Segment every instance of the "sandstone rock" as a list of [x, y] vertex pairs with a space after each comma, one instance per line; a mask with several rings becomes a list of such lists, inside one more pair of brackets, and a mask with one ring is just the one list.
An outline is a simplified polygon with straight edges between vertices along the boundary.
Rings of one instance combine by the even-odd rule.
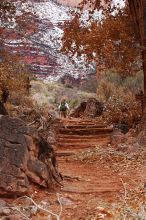
[[68, 74], [66, 74], [60, 78], [59, 82], [69, 88], [78, 87], [79, 87], [83, 80], [84, 79], [78, 78], [76, 78]]
[[8, 216], [1, 219], [3, 220], [22, 220], [22, 218], [15, 215], [10, 215]]
[[0, 199], [0, 208], [8, 206], [7, 205], [7, 203], [2, 199]]
[[11, 209], [7, 208], [3, 208], [2, 213], [4, 215], [9, 216], [11, 213]]
[[94, 98], [91, 98], [86, 101], [88, 102], [83, 102], [72, 112], [70, 116], [73, 117], [83, 117], [92, 118], [97, 117], [101, 115], [103, 111], [103, 104], [98, 101]]
[[86, 108], [84, 112], [84, 115], [87, 117], [93, 118], [101, 115], [103, 111], [103, 104], [98, 101], [94, 98], [90, 98], [87, 102], [86, 104]]
[[55, 135], [54, 132], [50, 131], [48, 131], [48, 138], [47, 139], [48, 143], [52, 144], [50, 145], [55, 145], [56, 143]]
[[96, 210], [97, 208], [97, 220], [108, 219], [113, 219], [114, 215], [113, 217], [113, 214], [109, 209], [101, 207], [97, 207]]
[[123, 134], [126, 134], [129, 130], [129, 126], [128, 125], [123, 123], [118, 123], [120, 124], [116, 124], [115, 127], [116, 128], [120, 130]]
[[46, 199], [48, 200], [41, 201], [40, 204], [42, 208], [43, 206], [43, 208], [48, 210], [49, 209], [51, 204], [52, 204], [50, 200]]
[[138, 136], [137, 139], [138, 143], [142, 146], [146, 146], [146, 138], [145, 131], [141, 131]]
[[119, 144], [124, 143], [125, 143], [127, 139], [125, 135], [123, 133], [119, 132], [115, 133], [114, 133], [111, 140], [111, 145], [117, 147]]
[[[60, 201], [63, 206], [73, 206], [74, 204], [74, 202], [67, 198], [62, 197], [61, 196]], [[58, 201], [57, 200], [57, 202], [58, 202]]]
[[83, 115], [86, 108], [86, 102], [82, 102], [70, 115], [72, 117], [78, 118], [79, 117]]
[[22, 120], [14, 118], [10, 118], [9, 116], [2, 116], [0, 119], [0, 195], [20, 195], [28, 193], [30, 185], [33, 182], [48, 188], [56, 184], [55, 183], [59, 184], [59, 174], [56, 168], [56, 161], [53, 150], [49, 144], [38, 136], [36, 132], [30, 128], [26, 126], [26, 125]]

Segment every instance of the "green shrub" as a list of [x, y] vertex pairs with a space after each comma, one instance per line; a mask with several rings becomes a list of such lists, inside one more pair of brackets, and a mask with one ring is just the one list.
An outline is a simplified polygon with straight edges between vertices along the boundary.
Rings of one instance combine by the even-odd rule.
[[95, 76], [93, 77], [89, 77], [80, 87], [81, 90], [87, 92], [92, 93], [96, 93], [98, 82], [97, 84], [97, 80]]
[[103, 115], [104, 118], [110, 123], [123, 123], [128, 125], [131, 127], [133, 124], [134, 123], [140, 120], [142, 111], [141, 110], [140, 104], [135, 100], [135, 98], [131, 92], [124, 94], [126, 93], [121, 90], [119, 91], [118, 91], [108, 99], [109, 100], [105, 102], [105, 109]]
[[73, 86], [68, 84], [65, 85], [66, 88], [70, 88], [73, 89]]
[[122, 84], [122, 86], [126, 89], [124, 90], [129, 90], [134, 94], [138, 93], [140, 90], [143, 90], [143, 72], [142, 71], [138, 72], [133, 78], [132, 76], [126, 77]]
[[140, 102], [136, 101], [135, 96], [135, 95], [142, 87], [143, 80], [142, 73], [138, 73], [134, 76], [127, 77], [123, 79], [120, 78], [116, 73], [112, 73], [110, 76], [106, 75], [100, 80], [98, 85], [97, 92], [98, 99], [103, 102], [104, 102], [104, 107], [105, 105], [103, 116], [105, 120], [109, 123], [123, 123], [132, 126], [135, 122], [139, 121], [142, 115], [142, 111]]
[[71, 109], [77, 107], [78, 103], [79, 105], [79, 100], [75, 99], [72, 99], [69, 103], [69, 105]]

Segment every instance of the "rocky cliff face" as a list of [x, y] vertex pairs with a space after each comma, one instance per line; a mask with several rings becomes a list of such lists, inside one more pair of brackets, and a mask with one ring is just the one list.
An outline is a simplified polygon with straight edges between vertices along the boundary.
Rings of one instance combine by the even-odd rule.
[[74, 7], [78, 6], [80, 2], [81, 3], [83, 1], [80, 0], [57, 0], [58, 3], [62, 5]]
[[28, 127], [22, 120], [15, 118], [11, 118], [8, 116], [1, 116], [0, 119], [0, 165], [0, 195], [6, 195], [4, 196], [15, 195], [21, 195], [29, 193], [30, 187], [33, 183], [44, 187], [50, 189], [54, 186], [59, 186], [59, 182], [61, 177], [57, 170], [56, 160], [54, 152], [51, 146], [43, 139], [39, 136], [35, 129]]
[[68, 8], [50, 0], [48, 1], [37, 1], [31, 0], [32, 7], [31, 8], [35, 14], [34, 16], [29, 14], [25, 16], [22, 22], [22, 28], [18, 27], [7, 29], [3, 29], [4, 46], [8, 49], [14, 54], [20, 55], [21, 61], [28, 65], [29, 70], [40, 78], [44, 78], [47, 80], [55, 81], [61, 78], [66, 74], [68, 74], [77, 79], [82, 79], [86, 77], [86, 67], [85, 69], [84, 64], [81, 60], [78, 66], [78, 63], [76, 63], [76, 68], [69, 60], [67, 56], [60, 54], [59, 50], [61, 46], [61, 37], [63, 33], [63, 25], [64, 21], [69, 20], [71, 16]]

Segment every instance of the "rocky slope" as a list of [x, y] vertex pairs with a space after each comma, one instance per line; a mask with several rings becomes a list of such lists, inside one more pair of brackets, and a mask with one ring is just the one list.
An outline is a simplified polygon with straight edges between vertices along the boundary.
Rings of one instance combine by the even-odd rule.
[[75, 66], [68, 60], [67, 56], [60, 54], [59, 50], [61, 46], [61, 37], [63, 33], [63, 25], [64, 21], [69, 20], [71, 17], [69, 10], [69, 7], [61, 5], [50, 0], [48, 1], [30, 1], [31, 9], [35, 15], [29, 15], [24, 17], [22, 22], [21, 28], [16, 27], [8, 29], [3, 29], [4, 47], [8, 48], [14, 54], [20, 55], [22, 62], [26, 63], [29, 68], [29, 70], [40, 78], [44, 78], [48, 80], [55, 81], [63, 77], [66, 73], [70, 75], [79, 80], [85, 78], [89, 73], [94, 71], [93, 67], [86, 68], [82, 60], [78, 61]]

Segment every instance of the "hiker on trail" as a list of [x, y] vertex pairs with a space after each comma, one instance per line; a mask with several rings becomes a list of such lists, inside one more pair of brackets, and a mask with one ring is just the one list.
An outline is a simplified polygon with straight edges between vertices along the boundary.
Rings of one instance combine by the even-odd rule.
[[69, 107], [65, 99], [62, 99], [62, 100], [59, 106], [60, 117], [65, 118], [66, 118], [68, 110], [69, 110]]

